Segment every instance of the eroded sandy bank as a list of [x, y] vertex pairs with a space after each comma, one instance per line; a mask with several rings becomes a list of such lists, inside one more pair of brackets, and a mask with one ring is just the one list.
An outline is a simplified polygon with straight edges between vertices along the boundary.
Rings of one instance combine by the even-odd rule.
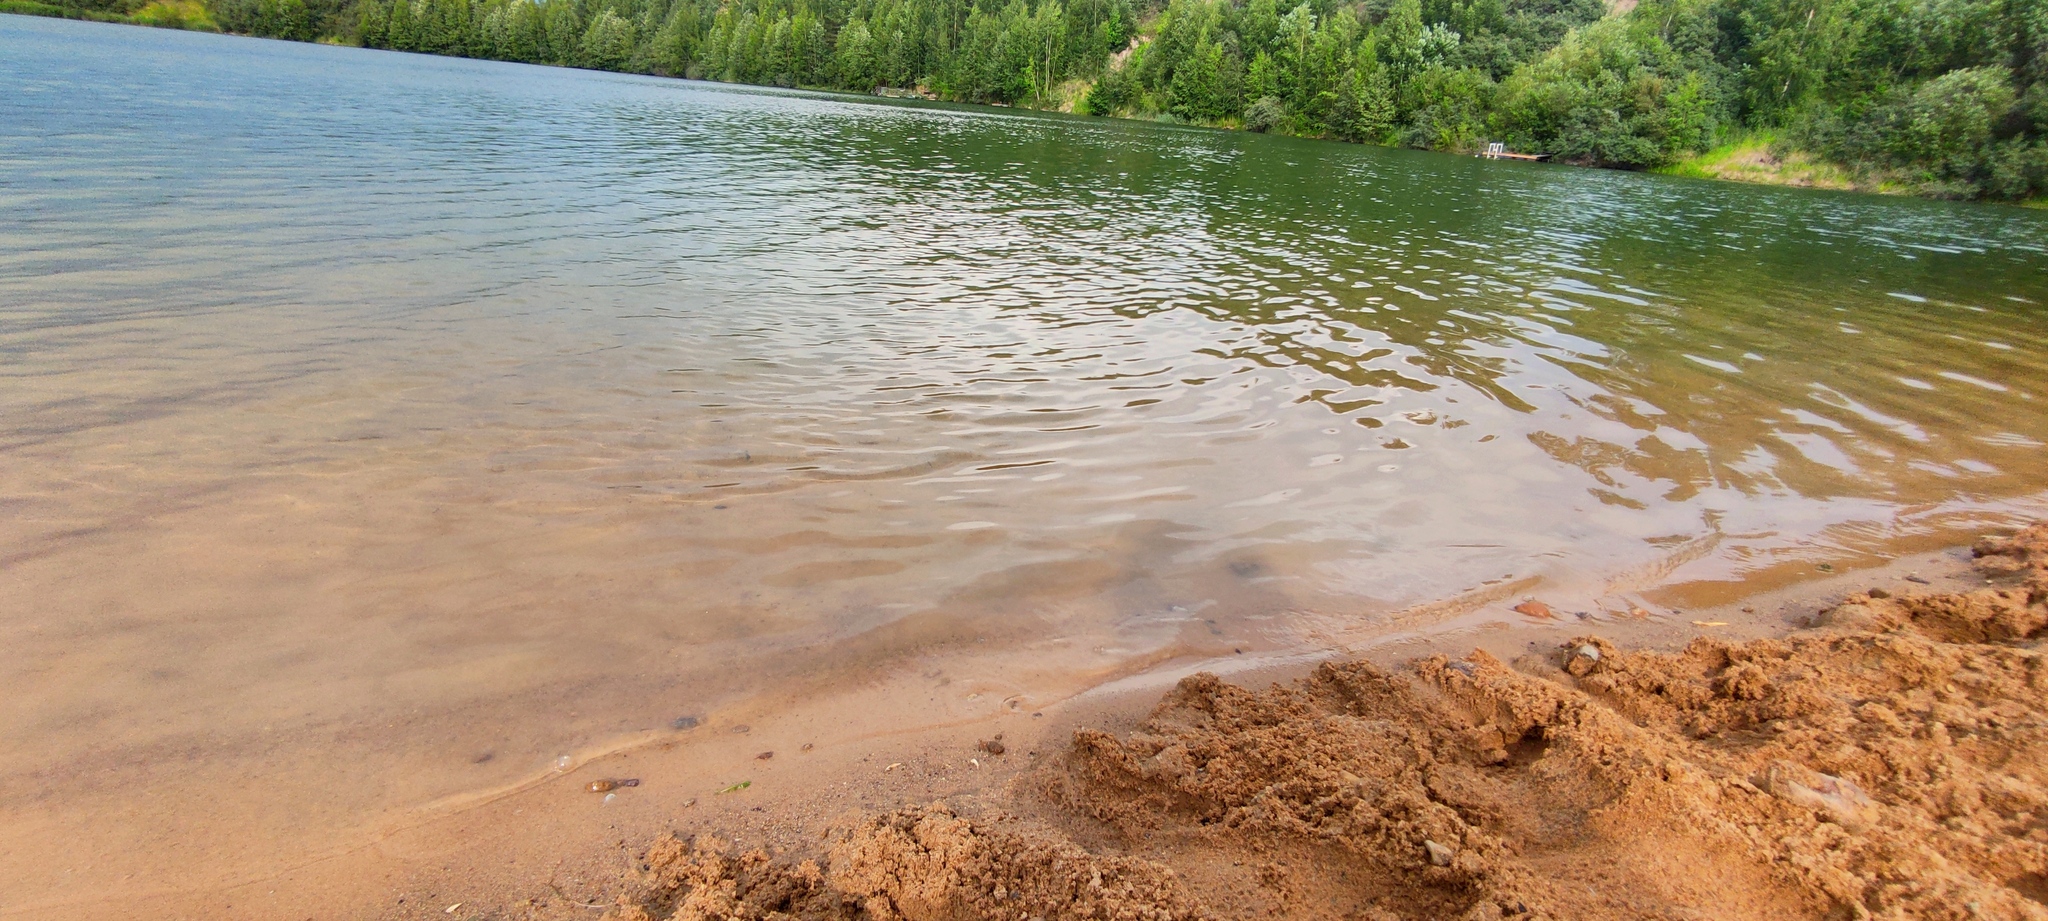
[[[929, 805], [846, 813], [808, 843], [736, 844], [708, 831], [629, 848], [638, 865], [613, 882], [607, 918], [1368, 918], [2048, 918], [2048, 526], [1976, 547], [1986, 587], [1963, 592], [1858, 592], [1791, 636], [1740, 641], [1699, 638], [1675, 652], [1631, 651], [1592, 634], [1517, 656], [1428, 656], [1391, 670], [1362, 661], [1326, 663], [1294, 682], [1250, 690], [1204, 674], [1184, 679], [1140, 725], [1117, 732], [1083, 728], [1001, 784], [939, 797]], [[572, 907], [594, 915], [605, 903], [539, 900], [522, 906], [534, 915]]]

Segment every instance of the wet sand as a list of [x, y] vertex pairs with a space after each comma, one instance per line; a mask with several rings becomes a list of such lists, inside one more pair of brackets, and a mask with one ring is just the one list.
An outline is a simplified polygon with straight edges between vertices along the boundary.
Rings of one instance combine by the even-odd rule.
[[[1854, 892], [1880, 916], [1942, 917], [1975, 901], [1987, 917], [2039, 917], [2042, 843], [2034, 806], [2043, 689], [2038, 681], [2044, 546], [2042, 532], [1988, 572], [1967, 547], [1921, 552], [1696, 608], [1655, 603], [1702, 593], [1696, 585], [1645, 591], [1641, 617], [1557, 607], [1550, 619], [1520, 615], [1328, 658], [1215, 657], [1164, 662], [1052, 701], [1004, 698], [971, 670], [1004, 666], [959, 653], [857, 691], [754, 712], [708, 713], [696, 727], [583, 757], [563, 771], [424, 811], [407, 823], [285, 871], [148, 899], [152, 917], [618, 918], [795, 917], [1521, 917], [1706, 917], [1826, 917]], [[1941, 614], [1965, 597], [2005, 605], [2016, 640]], [[121, 916], [122, 909], [87, 893], [26, 917]], [[1945, 853], [1939, 884], [1885, 888], [1893, 870], [1933, 880], [1915, 860]], [[890, 734], [891, 714], [936, 728]], [[1425, 839], [1451, 851], [1448, 866], [1433, 866]], [[1857, 817], [1831, 816], [1834, 801], [1853, 802]], [[1494, 615], [1522, 598], [1481, 605]]]
[[[2048, 658], [2048, 525], [1977, 544], [1975, 567], [1851, 593], [1779, 637], [1698, 636], [1676, 651], [1630, 650], [1592, 633], [1518, 649], [1421, 658], [1393, 670], [1366, 660], [1321, 663], [1309, 675], [1259, 691], [1204, 673], [1182, 680], [1137, 727], [1036, 736], [1010, 783], [843, 819], [813, 842], [747, 847], [715, 834], [663, 836], [646, 849], [605, 918], [1240, 918], [2048, 918], [2048, 775]], [[597, 909], [561, 893], [520, 907]], [[983, 742], [981, 758], [1008, 759], [1010, 743]], [[1777, 598], [1781, 625], [1796, 600]]]

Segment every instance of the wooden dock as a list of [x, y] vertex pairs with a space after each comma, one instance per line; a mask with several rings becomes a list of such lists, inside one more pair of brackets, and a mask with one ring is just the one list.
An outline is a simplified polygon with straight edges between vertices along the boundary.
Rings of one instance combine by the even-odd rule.
[[1507, 151], [1502, 142], [1491, 142], [1479, 156], [1488, 159], [1509, 159], [1529, 161], [1543, 161], [1548, 159], [1553, 155], [1547, 154], [1532, 154]]

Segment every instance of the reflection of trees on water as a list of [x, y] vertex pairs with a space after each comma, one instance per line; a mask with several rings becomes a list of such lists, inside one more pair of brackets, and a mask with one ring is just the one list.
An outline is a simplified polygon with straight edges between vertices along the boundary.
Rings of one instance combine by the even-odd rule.
[[[2011, 212], [1553, 169], [1147, 125], [823, 104], [786, 106], [742, 124], [735, 143], [804, 162], [810, 209], [826, 220], [857, 220], [887, 241], [886, 253], [845, 253], [868, 289], [911, 303], [996, 305], [1057, 325], [1194, 313], [1216, 324], [1215, 340], [1194, 352], [1246, 368], [1313, 372], [1297, 398], [1372, 427], [1421, 396], [1446, 422], [1486, 417], [1591, 478], [1603, 502], [1687, 501], [1712, 490], [1888, 497], [2034, 488], [2027, 445], [2048, 439], [2048, 423], [2037, 399], [2048, 365], [2022, 345], [2046, 333], [2038, 307], [2006, 299], [2048, 297], [2036, 273], [2048, 232]], [[1469, 391], [1497, 409], [1447, 404]]]

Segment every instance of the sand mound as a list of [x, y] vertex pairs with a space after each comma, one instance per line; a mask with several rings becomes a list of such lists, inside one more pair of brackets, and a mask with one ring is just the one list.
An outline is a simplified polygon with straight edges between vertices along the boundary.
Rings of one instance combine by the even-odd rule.
[[649, 879], [639, 898], [627, 900], [607, 918], [630, 921], [659, 917], [691, 921], [702, 919], [892, 919], [1067, 918], [1107, 921], [1175, 921], [1208, 916], [1184, 892], [1170, 869], [1144, 859], [1093, 855], [1058, 837], [1004, 828], [1005, 819], [979, 821], [956, 816], [942, 804], [884, 815], [844, 835], [830, 852], [827, 871], [815, 861], [777, 862], [762, 850], [728, 857], [726, 842], [706, 838], [687, 844], [671, 836], [657, 843], [648, 855]]
[[1250, 691], [1202, 674], [1182, 681], [1138, 732], [1125, 737], [1085, 730], [1036, 790], [1010, 806], [1040, 818], [965, 817], [938, 806], [886, 815], [841, 833], [821, 862], [728, 855], [718, 842], [665, 840], [648, 855], [648, 882], [611, 917], [740, 918], [1643, 918], [2048, 918], [2048, 658], [2048, 527], [1977, 547], [1982, 567], [2002, 584], [1965, 594], [1894, 597], [1873, 590], [1832, 610], [1819, 628], [1787, 639], [1732, 643], [1700, 638], [1678, 653], [1625, 652], [1591, 635], [1508, 665], [1480, 651], [1458, 661], [1435, 656], [1394, 674], [1365, 663], [1329, 663], [1295, 684]]

